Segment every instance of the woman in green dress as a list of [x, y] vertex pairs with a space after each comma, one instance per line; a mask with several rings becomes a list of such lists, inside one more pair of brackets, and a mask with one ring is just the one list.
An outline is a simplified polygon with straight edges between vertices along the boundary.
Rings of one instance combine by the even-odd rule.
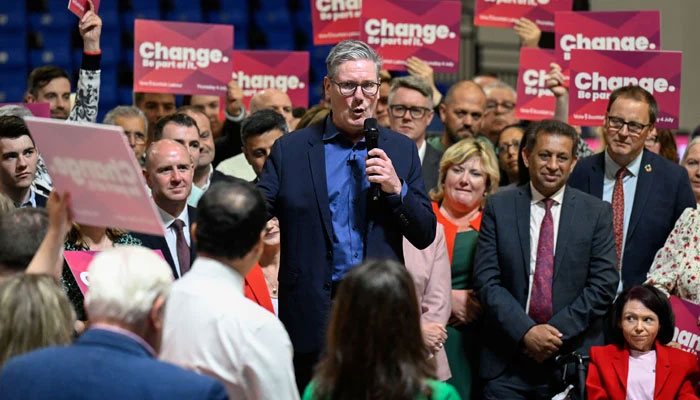
[[428, 360], [421, 333], [419, 309], [413, 281], [407, 269], [395, 261], [369, 261], [349, 271], [341, 284], [334, 302], [327, 337], [327, 346], [325, 355], [316, 368], [316, 374], [304, 393], [303, 400], [408, 399], [454, 400], [460, 398], [452, 386], [434, 379], [434, 365]]
[[[71, 230], [66, 237], [64, 249], [70, 251], [100, 251], [117, 246], [130, 245], [142, 245], [141, 241], [124, 231], [112, 228], [99, 227], [80, 225], [74, 223]], [[87, 321], [87, 316], [84, 309], [84, 297], [72, 273], [65, 262], [64, 263], [61, 280], [69, 299], [75, 308], [78, 320], [83, 321]]]
[[447, 337], [445, 347], [452, 376], [447, 382], [455, 386], [463, 399], [471, 399], [478, 374], [478, 355], [476, 351], [478, 344], [475, 326], [481, 308], [472, 287], [472, 265], [477, 242], [483, 207], [488, 195], [497, 192], [499, 177], [498, 161], [491, 145], [480, 139], [464, 139], [447, 149], [441, 160], [438, 186], [430, 194], [434, 211], [438, 222], [444, 226], [447, 248], [451, 263], [452, 285], [452, 312], [447, 328]]

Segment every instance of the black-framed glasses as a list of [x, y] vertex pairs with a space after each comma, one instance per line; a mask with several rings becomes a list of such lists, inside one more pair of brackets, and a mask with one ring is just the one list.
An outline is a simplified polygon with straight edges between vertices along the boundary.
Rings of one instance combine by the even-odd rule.
[[511, 143], [504, 143], [501, 145], [497, 147], [497, 154], [504, 154], [508, 152], [511, 147], [514, 147], [516, 150], [520, 148], [521, 142], [520, 140], [515, 140]]
[[133, 136], [135, 144], [145, 144], [147, 139], [145, 134], [140, 132], [129, 132], [125, 131], [124, 133], [127, 139], [128, 140], [130, 140]]
[[626, 124], [628, 128], [628, 133], [632, 135], [640, 135], [644, 129], [652, 125], [651, 123], [645, 124], [633, 121], [626, 121], [622, 118], [611, 116], [607, 116], [607, 120], [609, 129], [616, 131], [621, 131]]
[[404, 117], [407, 111], [408, 111], [413, 119], [420, 119], [424, 117], [427, 113], [431, 111], [429, 108], [416, 106], [408, 107], [404, 105], [391, 105], [389, 108], [391, 115], [396, 118], [400, 118]]
[[360, 83], [350, 81], [344, 82], [338, 82], [334, 80], [329, 78], [331, 82], [338, 86], [338, 87], [342, 96], [351, 96], [355, 94], [357, 87], [361, 87], [363, 94], [367, 96], [373, 96], [377, 94], [381, 83], [381, 81], [375, 82], [371, 81], [367, 81]]
[[485, 109], [488, 110], [495, 110], [499, 107], [500, 107], [507, 111], [511, 111], [515, 109], [516, 104], [512, 102], [508, 101], [503, 102], [491, 101], [487, 101], [485, 105]]

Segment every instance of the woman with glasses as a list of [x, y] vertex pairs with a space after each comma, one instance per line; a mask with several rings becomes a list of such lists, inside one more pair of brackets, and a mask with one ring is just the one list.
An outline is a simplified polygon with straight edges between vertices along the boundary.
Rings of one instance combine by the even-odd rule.
[[501, 180], [499, 186], [504, 187], [508, 185], [515, 188], [519, 179], [519, 169], [518, 162], [520, 145], [524, 135], [524, 129], [518, 125], [509, 125], [503, 129], [499, 135], [497, 150], [498, 157], [501, 174]]
[[645, 145], [646, 149], [655, 153], [677, 164], [679, 160], [677, 145], [675, 140], [675, 136], [672, 130], [666, 129], [658, 129], [654, 128], [649, 133], [645, 141]]
[[438, 188], [430, 192], [433, 208], [439, 223], [444, 226], [448, 255], [451, 263], [452, 281], [452, 312], [448, 323], [445, 347], [452, 376], [447, 382], [455, 386], [463, 399], [471, 399], [476, 376], [478, 355], [477, 351], [478, 341], [475, 334], [474, 321], [478, 318], [481, 308], [472, 287], [472, 265], [478, 237], [483, 207], [489, 194], [495, 193], [498, 187], [499, 176], [497, 159], [490, 145], [481, 139], [468, 138], [464, 139], [447, 149], [441, 160]]

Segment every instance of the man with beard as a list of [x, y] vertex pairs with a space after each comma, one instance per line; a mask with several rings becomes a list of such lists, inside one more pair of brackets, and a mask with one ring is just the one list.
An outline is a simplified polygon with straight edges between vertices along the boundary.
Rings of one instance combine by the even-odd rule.
[[501, 131], [507, 126], [515, 124], [519, 121], [515, 116], [514, 112], [516, 103], [516, 91], [511, 87], [502, 81], [498, 81], [488, 85], [484, 89], [486, 96], [485, 112], [484, 117], [481, 123], [480, 134], [488, 138], [495, 147], [498, 143], [498, 137]]
[[464, 138], [471, 137], [475, 137], [479, 131], [479, 123], [484, 113], [486, 101], [486, 96], [481, 88], [472, 81], [461, 81], [454, 84], [448, 91], [443, 103], [439, 107], [440, 118], [445, 126], [445, 133], [440, 137], [432, 137], [428, 139], [428, 143], [437, 149], [443, 151], [455, 143]]

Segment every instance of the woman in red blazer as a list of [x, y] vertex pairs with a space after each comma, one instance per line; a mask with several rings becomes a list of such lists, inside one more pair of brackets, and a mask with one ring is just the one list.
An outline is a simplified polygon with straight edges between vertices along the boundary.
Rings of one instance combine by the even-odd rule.
[[670, 303], [665, 295], [652, 286], [643, 285], [630, 288], [619, 297], [614, 306], [613, 313], [615, 343], [605, 346], [593, 346], [590, 351], [591, 360], [586, 383], [588, 399], [624, 400], [629, 399], [657, 399], [661, 400], [684, 399], [698, 399], [694, 390], [700, 376], [697, 357], [684, 351], [665, 346], [672, 339], [675, 325], [673, 312]]

